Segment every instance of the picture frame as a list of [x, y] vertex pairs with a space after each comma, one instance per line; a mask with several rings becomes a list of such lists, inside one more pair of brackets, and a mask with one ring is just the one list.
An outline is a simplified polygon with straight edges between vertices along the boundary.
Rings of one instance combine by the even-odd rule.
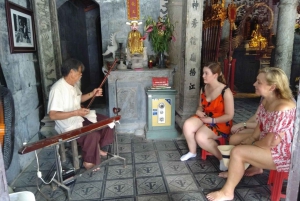
[[35, 52], [36, 50], [36, 40], [33, 11], [16, 4], [9, 1], [6, 1], [6, 13], [7, 19], [8, 33], [10, 48], [10, 52], [13, 53], [26, 53]]

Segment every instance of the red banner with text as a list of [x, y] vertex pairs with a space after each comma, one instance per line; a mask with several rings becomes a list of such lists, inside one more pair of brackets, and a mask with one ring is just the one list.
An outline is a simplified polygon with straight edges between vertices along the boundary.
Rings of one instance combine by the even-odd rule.
[[140, 0], [127, 0], [127, 10], [128, 20], [137, 20], [141, 17], [140, 16], [139, 1]]

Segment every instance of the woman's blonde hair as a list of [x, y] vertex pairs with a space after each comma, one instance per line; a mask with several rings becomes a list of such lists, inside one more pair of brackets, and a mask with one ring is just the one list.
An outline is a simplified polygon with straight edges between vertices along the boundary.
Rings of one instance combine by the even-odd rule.
[[285, 99], [289, 99], [293, 98], [292, 92], [289, 86], [289, 80], [283, 70], [277, 67], [266, 67], [259, 70], [259, 73], [264, 73], [267, 81], [268, 85], [274, 85], [276, 86], [275, 91], [276, 96]]
[[223, 73], [222, 74], [222, 70], [220, 64], [221, 63], [215, 62], [210, 62], [205, 65], [203, 66], [209, 68], [213, 74], [216, 74], [217, 72], [218, 76], [218, 81], [224, 84], [226, 84], [226, 80]]

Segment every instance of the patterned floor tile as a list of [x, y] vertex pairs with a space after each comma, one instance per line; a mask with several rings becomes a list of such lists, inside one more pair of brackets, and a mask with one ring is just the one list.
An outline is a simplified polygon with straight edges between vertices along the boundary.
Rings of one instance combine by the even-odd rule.
[[134, 153], [135, 152], [143, 152], [150, 151], [154, 150], [154, 146], [152, 142], [147, 142], [149, 143], [137, 143], [133, 144]]
[[260, 185], [260, 183], [253, 177], [248, 177], [244, 176], [239, 183], [237, 187], [249, 186], [254, 185]]
[[176, 142], [180, 150], [181, 149], [188, 149], [188, 146], [185, 140], [177, 140]]
[[[124, 160], [117, 157], [111, 158], [109, 156], [109, 160], [108, 164], [111, 165], [124, 165]], [[119, 153], [119, 155], [120, 157], [125, 158], [125, 165], [130, 164], [132, 164], [132, 154], [130, 153]]]
[[138, 195], [149, 194], [166, 193], [167, 191], [164, 181], [162, 177], [151, 177], [149, 178], [138, 178], [136, 179], [137, 185], [137, 193]]
[[119, 144], [118, 147], [119, 153], [124, 153], [131, 152], [131, 144]]
[[91, 182], [103, 180], [104, 175], [105, 171], [105, 167], [100, 167], [100, 170], [96, 171], [97, 172], [92, 171], [86, 172], [85, 169], [81, 169], [82, 172], [83, 170], [83, 173], [81, 174], [77, 174], [76, 177], [76, 183], [85, 182]]
[[269, 201], [270, 199], [270, 193], [269, 189], [265, 186], [256, 186], [258, 187], [244, 188], [238, 188], [235, 190], [239, 197], [240, 196], [245, 201]]
[[73, 188], [72, 195], [71, 194], [72, 199], [76, 200], [89, 199], [100, 199], [100, 195], [102, 188], [102, 182], [101, 182], [97, 181], [99, 182], [77, 183], [75, 184]]
[[167, 175], [172, 175], [176, 174], [174, 175], [181, 174], [186, 174], [190, 173], [185, 163], [180, 161], [168, 161], [164, 162], [161, 162], [164, 174]]
[[[23, 172], [13, 183], [11, 186], [14, 187], [36, 187], [38, 181], [38, 185], [41, 185], [42, 181], [41, 180], [37, 178], [37, 173], [35, 172]], [[46, 175], [49, 172], [40, 171], [42, 172], [42, 176]]]
[[143, 164], [136, 164], [135, 167], [135, 174], [136, 178], [143, 177], [152, 176], [150, 177], [157, 176], [161, 176], [162, 174], [158, 163], [147, 163]]
[[133, 176], [132, 169], [132, 165], [127, 165], [125, 169], [123, 166], [115, 165], [117, 166], [108, 166], [107, 174], [107, 178], [105, 179], [115, 179], [128, 178], [132, 178]]
[[212, 164], [211, 160], [189, 160], [185, 163], [187, 163], [191, 170], [194, 174], [197, 173], [213, 172], [217, 172], [220, 170], [218, 169]]
[[127, 144], [131, 143], [132, 138], [131, 135], [118, 134], [117, 139], [118, 139], [118, 143], [121, 144]]
[[38, 167], [39, 169], [40, 170], [47, 171], [51, 169], [55, 163], [55, 159], [44, 159], [40, 157], [38, 158], [40, 158], [39, 162], [39, 166], [37, 165], [36, 160], [29, 165], [26, 169], [25, 172], [37, 172]]
[[263, 170], [265, 171], [261, 174], [253, 176], [259, 183], [260, 181], [260, 184], [265, 185], [267, 185], [268, 180], [269, 176], [269, 172], [271, 171], [267, 170]]
[[104, 198], [117, 198], [121, 196], [132, 196], [134, 195], [133, 182], [133, 178], [129, 179], [115, 180], [107, 180], [105, 184], [104, 194]]
[[150, 151], [146, 152], [134, 153], [134, 157], [135, 163], [142, 163], [157, 162], [157, 155], [155, 151]]
[[168, 195], [169, 194], [161, 194], [159, 195], [155, 195], [141, 196], [137, 196], [137, 201], [166, 201], [171, 200]]
[[145, 143], [152, 142], [152, 140], [149, 140], [144, 137], [145, 136], [139, 136], [133, 135], [132, 138], [132, 142], [135, 143]]
[[191, 201], [189, 200], [194, 201], [205, 201], [207, 200], [202, 192], [197, 192], [191, 193], [187, 192], [185, 193], [180, 193], [172, 194], [171, 197], [173, 201], [188, 201], [186, 200]]
[[157, 150], [177, 150], [177, 148], [175, 144], [172, 140], [168, 141], [160, 141], [154, 142], [155, 145]]
[[179, 161], [181, 156], [179, 152], [177, 151], [160, 151], [158, 152], [160, 160], [161, 161], [165, 161], [172, 160]]
[[36, 196], [35, 196], [37, 201], [45, 201], [49, 200], [62, 201], [66, 201], [67, 199], [67, 194], [63, 189], [59, 187], [55, 189], [52, 188], [51, 185], [43, 185], [40, 190], [41, 190], [41, 192], [37, 192]]
[[134, 197], [128, 197], [130, 198], [126, 197], [122, 197], [122, 198], [117, 199], [119, 198], [106, 199], [102, 199], [102, 201], [135, 201]]
[[196, 179], [198, 183], [202, 190], [203, 189], [217, 189], [222, 188], [225, 183], [226, 180], [218, 176], [218, 173], [212, 173], [208, 174], [197, 174], [195, 175], [195, 179]]
[[169, 191], [172, 192], [190, 191], [199, 191], [199, 190], [192, 176], [193, 175], [177, 175], [175, 176], [167, 176], [165, 177], [167, 181]]

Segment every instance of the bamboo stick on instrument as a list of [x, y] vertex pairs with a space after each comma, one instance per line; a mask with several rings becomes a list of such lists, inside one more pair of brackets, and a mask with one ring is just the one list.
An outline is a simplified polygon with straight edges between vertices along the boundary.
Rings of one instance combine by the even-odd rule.
[[[114, 67], [115, 66], [117, 61], [118, 61], [116, 58], [115, 60], [109, 69], [103, 80], [98, 88], [102, 88], [102, 87], [111, 71]], [[96, 96], [95, 97], [96, 93], [95, 93], [89, 103], [87, 107], [85, 108], [89, 109], [89, 108], [93, 102]]]

